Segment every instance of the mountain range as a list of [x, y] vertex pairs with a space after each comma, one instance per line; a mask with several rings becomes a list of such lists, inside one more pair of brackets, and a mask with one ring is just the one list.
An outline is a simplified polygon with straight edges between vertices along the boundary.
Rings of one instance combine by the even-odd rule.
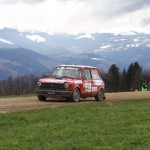
[[36, 31], [28, 32], [19, 31], [15, 29], [3, 28], [5, 29], [0, 29], [0, 79], [4, 79], [10, 76], [14, 76], [30, 74], [40, 75], [43, 74], [49, 74], [56, 65], [61, 64], [70, 64], [91, 65], [99, 67], [102, 70], [106, 72], [111, 65], [115, 64], [121, 69], [127, 68], [130, 63], [137, 61], [141, 65], [143, 69], [150, 69], [150, 34], [139, 33], [132, 31], [125, 33], [113, 34], [115, 33], [102, 33], [80, 34], [75, 35], [64, 33], [58, 34], [54, 34]]

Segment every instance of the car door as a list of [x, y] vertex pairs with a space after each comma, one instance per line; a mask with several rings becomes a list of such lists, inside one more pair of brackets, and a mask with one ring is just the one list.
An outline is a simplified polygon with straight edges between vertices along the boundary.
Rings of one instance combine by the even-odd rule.
[[85, 97], [91, 96], [92, 88], [92, 81], [93, 83], [92, 79], [91, 72], [89, 68], [85, 68], [83, 74], [83, 93]]

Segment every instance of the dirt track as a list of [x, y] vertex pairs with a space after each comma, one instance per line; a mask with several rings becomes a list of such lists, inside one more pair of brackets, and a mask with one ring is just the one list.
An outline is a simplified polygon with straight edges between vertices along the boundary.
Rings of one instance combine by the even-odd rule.
[[[9, 111], [23, 110], [28, 109], [32, 109], [44, 107], [57, 107], [67, 105], [73, 105], [81, 103], [90, 103], [95, 102], [93, 98], [88, 99], [84, 100], [81, 100], [79, 103], [67, 102], [63, 100], [49, 100], [45, 102], [42, 102], [38, 101], [37, 97], [35, 96], [31, 97], [25, 97], [7, 98], [0, 98], [0, 113], [5, 113]], [[149, 98], [150, 100], [150, 91], [145, 91], [147, 92], [129, 92], [111, 93], [107, 93], [106, 96], [106, 100], [103, 102], [106, 103], [111, 104], [111, 102], [116, 101], [125, 100], [136, 99]]]

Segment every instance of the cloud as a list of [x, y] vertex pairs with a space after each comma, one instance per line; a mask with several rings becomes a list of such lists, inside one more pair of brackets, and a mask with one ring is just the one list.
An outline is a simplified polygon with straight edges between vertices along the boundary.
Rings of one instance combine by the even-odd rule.
[[120, 0], [0, 0], [0, 27], [12, 27], [23, 30], [36, 30], [49, 32], [54, 33], [66, 32], [71, 33], [80, 33], [103, 32], [112, 31], [118, 29], [123, 32], [128, 29], [132, 30], [137, 29], [136, 31], [142, 28], [145, 30], [150, 31], [148, 24], [150, 19], [150, 0], [124, 0], [126, 1]]
[[150, 5], [150, 1], [148, 0], [132, 0], [134, 1], [128, 0], [125, 1], [119, 0], [118, 1], [116, 5], [116, 7], [118, 4], [118, 7], [116, 9], [117, 12], [120, 13], [128, 13], [133, 12], [139, 10], [143, 8], [149, 7]]
[[37, 3], [41, 3], [47, 0], [1, 0], [0, 3], [1, 4], [10, 4], [23, 3], [31, 3], [32, 4]]
[[144, 27], [150, 25], [150, 18], [145, 18], [141, 21], [141, 25]]
[[101, 0], [58, 0], [61, 2], [73, 2], [82, 3], [85, 7], [86, 9], [86, 5], [87, 6], [92, 8], [93, 10], [94, 12], [95, 10], [95, 15], [102, 14], [100, 15], [112, 16], [128, 13], [133, 12], [139, 10], [143, 8], [150, 7], [150, 0], [124, 0], [126, 1], [120, 0], [103, 0], [105, 1]]
[[[132, 13], [145, 8], [150, 7], [150, 1], [148, 0], [132, 0], [134, 1], [128, 0], [124, 0], [126, 1], [120, 0], [104, 0], [106, 1], [93, 0], [91, 3], [89, 0], [89, 2], [91, 6], [92, 8], [93, 6], [93, 11], [97, 17], [99, 16], [110, 17], [115, 17], [121, 15]], [[92, 3], [94, 3], [95, 2], [94, 6]]]

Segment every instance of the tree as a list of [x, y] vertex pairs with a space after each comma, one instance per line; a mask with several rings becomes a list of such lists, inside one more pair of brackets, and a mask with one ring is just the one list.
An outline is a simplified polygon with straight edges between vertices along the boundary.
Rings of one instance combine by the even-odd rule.
[[133, 63], [131, 63], [128, 68], [126, 77], [127, 87], [128, 90], [132, 90], [133, 76]]
[[135, 61], [133, 70], [134, 74], [133, 87], [134, 90], [140, 90], [141, 83], [142, 79], [142, 69], [137, 61], [136, 63]]
[[26, 76], [28, 75], [24, 76], [19, 76], [15, 78], [11, 77], [11, 76], [9, 77], [5, 80], [0, 81], [0, 95], [20, 95], [25, 94], [34, 93], [35, 86], [37, 81], [39, 77], [36, 77], [33, 75]]
[[123, 91], [127, 91], [127, 86], [126, 77], [127, 75], [126, 70], [125, 68], [121, 74], [121, 78], [120, 81], [121, 79], [120, 84], [120, 90]]
[[142, 80], [141, 76], [142, 78], [142, 69], [139, 64], [138, 62], [133, 62], [135, 63], [131, 63], [128, 68], [126, 79], [127, 85], [127, 89], [130, 90], [140, 90], [141, 78]]
[[117, 64], [114, 64], [109, 68], [108, 72], [109, 82], [110, 90], [114, 92], [117, 92], [119, 89], [120, 76], [119, 69], [116, 65]]

